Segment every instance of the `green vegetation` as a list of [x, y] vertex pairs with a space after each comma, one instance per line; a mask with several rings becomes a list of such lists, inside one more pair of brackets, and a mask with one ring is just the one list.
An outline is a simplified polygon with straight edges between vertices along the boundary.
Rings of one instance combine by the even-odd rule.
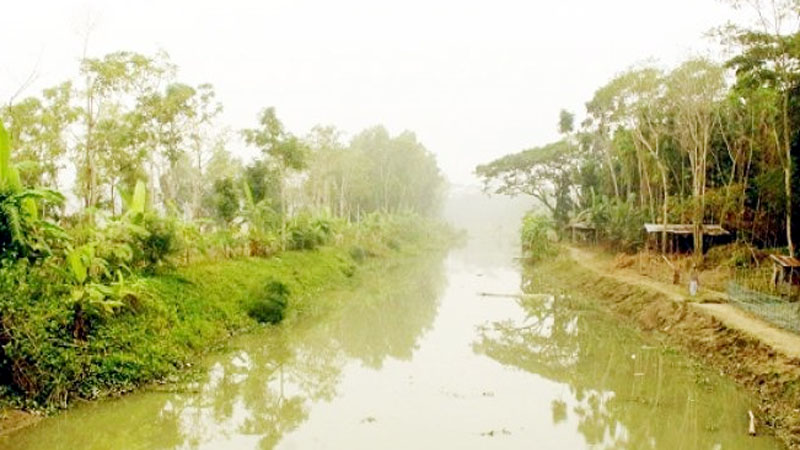
[[270, 258], [246, 257], [227, 259], [203, 259], [188, 265], [150, 275], [145, 272], [112, 282], [90, 281], [98, 258], [91, 247], [82, 247], [68, 255], [69, 270], [65, 271], [51, 260], [48, 264], [32, 264], [26, 260], [5, 263], [0, 272], [3, 349], [1, 371], [4, 397], [27, 407], [65, 406], [71, 397], [93, 398], [111, 392], [124, 392], [147, 382], [166, 378], [176, 373], [197, 355], [219, 345], [232, 334], [248, 329], [259, 323], [278, 323], [286, 316], [299, 316], [312, 307], [315, 294], [346, 281], [357, 272], [357, 262], [350, 254], [364, 254], [358, 258], [363, 264], [368, 256], [392, 256], [399, 251], [414, 252], [425, 246], [437, 245], [433, 238], [446, 236], [442, 229], [415, 216], [389, 216], [374, 214], [362, 225], [336, 230], [342, 239], [338, 246], [319, 246], [311, 251], [288, 251]]
[[[101, 58], [86, 58], [80, 63], [81, 87], [70, 81], [46, 90], [41, 94], [0, 108], [0, 398], [30, 408], [65, 406], [74, 397], [89, 398], [132, 389], [142, 384], [172, 376], [199, 354], [221, 344], [230, 335], [260, 324], [275, 324], [312, 308], [314, 295], [356, 275], [357, 264], [437, 244], [448, 232], [430, 218], [437, 212], [445, 184], [435, 160], [410, 131], [393, 137], [380, 125], [361, 132], [346, 146], [336, 128], [317, 126], [304, 138], [287, 131], [272, 107], [259, 113], [257, 127], [240, 131], [244, 142], [260, 151], [260, 156], [245, 165], [226, 151], [232, 138], [217, 121], [221, 108], [210, 85], [189, 86], [176, 79], [177, 70], [165, 54], [150, 56], [118, 51]], [[62, 194], [57, 184], [63, 170], [78, 175], [72, 193]]]
[[71, 394], [91, 398], [107, 391], [125, 391], [145, 382], [166, 377], [187, 362], [195, 354], [217, 345], [232, 333], [252, 325], [248, 317], [250, 303], [263, 300], [268, 293], [263, 292], [267, 279], [283, 277], [296, 288], [297, 295], [306, 295], [335, 281], [348, 266], [340, 252], [329, 251], [321, 253], [301, 253], [268, 260], [246, 259], [199, 263], [168, 275], [138, 279], [132, 288], [138, 295], [126, 302], [112, 315], [101, 315], [99, 311], [82, 314], [80, 324], [76, 323], [76, 309], [65, 300], [65, 291], [45, 287], [52, 275], [20, 266], [15, 270], [2, 270], [3, 305], [3, 323], [5, 336], [3, 369], [4, 387], [11, 398], [28, 399], [27, 406], [65, 405]]
[[272, 280], [265, 284], [262, 290], [260, 298], [253, 299], [248, 307], [248, 315], [252, 318], [260, 323], [279, 323], [284, 319], [285, 311], [288, 305], [288, 300], [290, 293], [286, 285], [280, 282]]
[[522, 226], [521, 234], [522, 248], [529, 260], [536, 261], [554, 255], [556, 252], [553, 235], [554, 231], [552, 220], [548, 216], [541, 214], [529, 213], [524, 216]]
[[[550, 212], [559, 229], [574, 223], [593, 225], [601, 238], [626, 251], [641, 248], [643, 222], [693, 224], [695, 258], [703, 259], [703, 224], [716, 223], [733, 232], [739, 241], [758, 247], [783, 247], [794, 257], [798, 228], [800, 172], [795, 169], [800, 161], [800, 73], [798, 69], [800, 33], [797, 1], [764, 2], [729, 2], [735, 7], [755, 7], [761, 20], [751, 28], [729, 25], [715, 31], [732, 56], [722, 64], [703, 58], [690, 59], [667, 71], [653, 65], [636, 66], [623, 72], [598, 89], [586, 105], [585, 117], [576, 128], [574, 115], [562, 110], [557, 124], [563, 138], [557, 142], [502, 157], [475, 169], [489, 190], [505, 194], [525, 194], [533, 196]], [[667, 246], [666, 232], [661, 237], [662, 250]]]

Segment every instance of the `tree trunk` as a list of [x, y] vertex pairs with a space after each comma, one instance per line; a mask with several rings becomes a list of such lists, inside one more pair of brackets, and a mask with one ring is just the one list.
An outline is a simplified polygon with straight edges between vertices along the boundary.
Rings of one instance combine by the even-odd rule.
[[614, 190], [615, 198], [620, 198], [618, 183], [613, 162], [611, 155], [611, 150], [610, 145], [607, 145], [604, 141], [604, 153], [606, 161], [611, 177]]
[[789, 256], [794, 258], [795, 252], [792, 236], [792, 190], [791, 181], [792, 171], [791, 142], [789, 130], [788, 107], [788, 94], [784, 94], [783, 103], [783, 109], [782, 113], [785, 157], [784, 166], [785, 203], [786, 221], [786, 233]]
[[90, 80], [87, 78], [86, 82], [87, 86], [86, 109], [86, 131], [84, 155], [85, 174], [86, 178], [85, 182], [86, 190], [84, 194], [84, 208], [90, 208], [95, 202], [94, 196], [95, 170], [94, 165], [93, 150], [92, 148], [93, 144], [92, 140], [94, 124], [94, 102]]
[[667, 234], [668, 212], [669, 192], [668, 179], [666, 173], [666, 171], [661, 164], [659, 164], [664, 192], [663, 193], [663, 199], [662, 222], [664, 226], [662, 233], [662, 238], [661, 247], [662, 253], [666, 254], [667, 246]]
[[286, 250], [286, 216], [287, 210], [286, 206], [285, 183], [285, 171], [282, 166], [279, 170], [280, 183], [279, 188], [280, 188], [281, 206], [281, 250], [284, 251]]
[[[792, 236], [792, 199], [791, 176], [791, 162], [790, 160], [784, 169], [785, 192], [786, 200], [785, 204], [786, 210], [786, 215], [785, 219], [786, 225], [786, 233], [789, 257], [794, 257], [795, 251]], [[787, 158], [791, 158], [790, 152], [787, 152]]]

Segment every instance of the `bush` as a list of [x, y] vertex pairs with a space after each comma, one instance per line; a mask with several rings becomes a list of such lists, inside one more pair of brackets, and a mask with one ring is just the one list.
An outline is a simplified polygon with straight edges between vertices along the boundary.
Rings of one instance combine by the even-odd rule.
[[24, 260], [14, 263], [5, 263], [0, 269], [0, 307], [2, 346], [0, 353], [0, 382], [12, 392], [23, 396], [34, 402], [32, 406], [47, 404], [63, 404], [72, 386], [69, 381], [79, 378], [84, 362], [77, 347], [62, 344], [72, 341], [74, 314], [72, 306], [64, 300], [70, 293], [58, 279], [58, 273], [49, 267], [29, 264]]
[[528, 213], [523, 218], [521, 234], [521, 243], [523, 252], [532, 260], [538, 260], [547, 256], [552, 256], [555, 252], [555, 246], [553, 242], [554, 229], [552, 219], [545, 215], [534, 213]]
[[146, 213], [143, 218], [142, 225], [147, 232], [145, 236], [139, 237], [138, 242], [137, 257], [134, 261], [135, 265], [140, 265], [147, 271], [151, 271], [168, 262], [168, 257], [176, 253], [179, 249], [179, 241], [177, 232], [177, 228], [173, 220], [163, 218], [151, 213]]
[[457, 235], [454, 230], [441, 222], [423, 217], [413, 213], [398, 213], [390, 214], [374, 212], [364, 216], [361, 221], [349, 230], [345, 230], [350, 234], [350, 241], [366, 250], [372, 254], [377, 255], [400, 249], [407, 246], [414, 247], [435, 247], [454, 240]]
[[326, 243], [332, 234], [333, 230], [332, 224], [329, 220], [322, 218], [313, 218], [307, 214], [300, 214], [292, 219], [287, 226], [287, 243], [289, 248], [293, 250], [311, 250]]
[[259, 297], [252, 301], [248, 307], [247, 310], [249, 316], [260, 323], [276, 324], [283, 320], [288, 303], [290, 293], [288, 287], [284, 284], [278, 281], [268, 281]]
[[126, 217], [109, 221], [103, 227], [81, 226], [72, 229], [70, 233], [74, 236], [73, 247], [88, 245], [96, 249], [96, 256], [104, 261], [104, 273], [92, 277], [98, 281], [115, 281], [120, 273], [126, 276], [135, 271], [151, 272], [169, 262], [169, 257], [174, 255], [182, 249], [182, 242], [176, 221], [168, 218], [162, 218], [153, 213], [145, 212], [131, 221]]
[[373, 256], [367, 250], [360, 246], [356, 245], [351, 247], [348, 253], [352, 259], [356, 262], [360, 263], [364, 261], [368, 256]]
[[629, 196], [627, 200], [613, 199], [604, 196], [593, 199], [593, 204], [590, 211], [591, 222], [597, 229], [601, 237], [622, 251], [631, 252], [638, 250], [644, 243], [642, 230], [645, 222], [645, 212], [638, 209], [635, 203], [635, 196]]

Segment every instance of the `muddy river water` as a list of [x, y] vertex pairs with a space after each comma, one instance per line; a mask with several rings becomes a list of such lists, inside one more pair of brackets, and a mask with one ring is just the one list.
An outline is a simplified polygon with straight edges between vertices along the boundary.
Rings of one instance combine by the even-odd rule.
[[[407, 259], [384, 269], [380, 277], [366, 276], [358, 287], [325, 294], [320, 304], [337, 305], [290, 327], [270, 329], [233, 340], [229, 350], [208, 358], [199, 381], [164, 390], [142, 392], [119, 399], [82, 405], [0, 440], [2, 449], [229, 449], [238, 448], [329, 449], [570, 449], [593, 448], [734, 449], [780, 448], [770, 437], [747, 437], [747, 413], [755, 401], [728, 381], [676, 351], [664, 347], [596, 307], [592, 292], [567, 292], [549, 284], [544, 271], [523, 268], [515, 259], [515, 245], [486, 235], [447, 252]], [[485, 296], [480, 293], [506, 294], [510, 296]]]

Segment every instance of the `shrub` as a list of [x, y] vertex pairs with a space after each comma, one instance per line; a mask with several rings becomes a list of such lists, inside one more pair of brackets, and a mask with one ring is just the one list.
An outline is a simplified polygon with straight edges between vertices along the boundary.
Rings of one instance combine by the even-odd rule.
[[635, 196], [629, 196], [625, 201], [616, 198], [610, 199], [604, 196], [594, 198], [590, 211], [591, 221], [603, 238], [619, 249], [630, 253], [640, 248], [644, 242], [642, 230], [645, 222], [645, 212], [638, 209], [635, 203]]
[[554, 226], [552, 219], [545, 215], [534, 213], [528, 213], [523, 218], [521, 234], [521, 243], [523, 251], [532, 260], [538, 260], [547, 256], [552, 256], [555, 252], [555, 247], [553, 242]]
[[333, 228], [329, 220], [322, 218], [313, 218], [307, 214], [300, 214], [292, 219], [287, 226], [287, 232], [288, 248], [295, 250], [311, 250], [326, 243], [332, 234]]
[[283, 320], [288, 303], [290, 293], [288, 287], [281, 282], [272, 280], [265, 285], [263, 290], [256, 299], [251, 302], [247, 311], [249, 316], [260, 323], [276, 324]]
[[423, 217], [414, 213], [404, 212], [390, 214], [377, 212], [364, 215], [361, 221], [349, 229], [345, 229], [346, 239], [374, 254], [378, 255], [393, 250], [401, 249], [405, 246], [418, 247], [436, 246], [453, 241], [456, 235], [453, 229], [441, 222]]
[[2, 320], [2, 348], [0, 352], [0, 381], [14, 393], [21, 394], [38, 404], [63, 403], [70, 388], [69, 380], [76, 378], [81, 371], [82, 362], [76, 348], [63, 343], [71, 343], [74, 313], [70, 303], [63, 301], [69, 294], [64, 284], [60, 282], [57, 270], [48, 266], [33, 265], [24, 260], [13, 263], [5, 262], [0, 269], [0, 316]]
[[146, 230], [147, 234], [137, 236], [136, 249], [134, 261], [134, 265], [140, 266], [146, 271], [152, 271], [168, 262], [168, 257], [176, 253], [179, 249], [179, 243], [176, 224], [173, 220], [162, 218], [152, 213], [146, 213], [142, 219], [142, 227]]
[[368, 256], [371, 256], [369, 252], [361, 246], [355, 245], [350, 248], [348, 253], [353, 260], [359, 263], [363, 262]]

